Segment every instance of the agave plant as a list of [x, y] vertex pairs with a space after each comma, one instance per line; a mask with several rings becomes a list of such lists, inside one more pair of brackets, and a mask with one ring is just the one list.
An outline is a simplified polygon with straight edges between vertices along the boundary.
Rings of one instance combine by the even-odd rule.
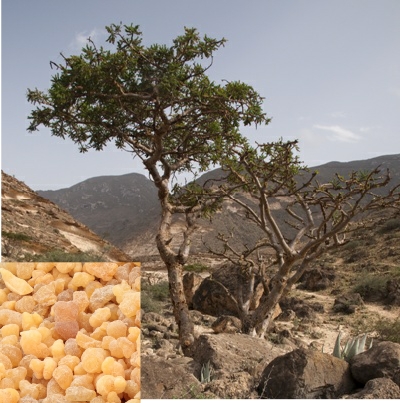
[[[341, 334], [339, 331], [336, 341], [333, 353], [333, 357], [334, 356], [338, 358], [344, 359], [348, 361], [354, 356], [365, 351], [366, 351], [365, 345], [366, 347], [367, 336], [366, 334], [349, 339], [343, 349], [341, 347]], [[372, 347], [373, 340], [371, 339], [370, 343], [367, 349]]]
[[201, 383], [207, 383], [211, 381], [211, 377], [213, 373], [214, 372], [212, 367], [211, 366], [210, 361], [209, 361], [203, 365], [201, 369]]

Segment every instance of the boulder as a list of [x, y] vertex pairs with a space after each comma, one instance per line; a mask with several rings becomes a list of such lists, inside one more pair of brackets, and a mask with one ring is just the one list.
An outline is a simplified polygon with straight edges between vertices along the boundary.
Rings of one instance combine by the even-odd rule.
[[390, 378], [394, 377], [400, 365], [400, 345], [389, 341], [383, 341], [385, 342], [375, 343], [371, 348], [364, 352], [356, 355], [350, 360], [350, 366], [352, 375], [355, 380], [362, 384], [366, 384], [370, 379], [385, 377]]
[[183, 279], [184, 294], [185, 294], [186, 301], [190, 310], [191, 309], [193, 308], [192, 299], [195, 292], [200, 285], [203, 280], [202, 276], [196, 273], [190, 272], [184, 274]]
[[246, 271], [239, 265], [235, 265], [231, 263], [228, 263], [213, 271], [212, 278], [224, 285], [234, 297], [237, 301], [240, 294], [244, 301], [250, 299], [250, 305], [249, 309], [252, 310], [256, 309], [263, 294], [263, 286], [259, 279], [255, 279], [254, 290], [249, 289], [251, 279]]
[[337, 297], [334, 302], [333, 309], [334, 312], [340, 312], [346, 314], [350, 314], [354, 313], [357, 307], [357, 306], [361, 306], [364, 305], [364, 301], [362, 299], [361, 295], [358, 293], [349, 293]]
[[[219, 333], [221, 334], [202, 334], [195, 342], [193, 359], [198, 364], [198, 368], [208, 363], [212, 369], [211, 381], [205, 385], [205, 389], [221, 398], [239, 398], [243, 399], [252, 398], [258, 398], [255, 394], [255, 381], [259, 376], [263, 368], [276, 357], [286, 352], [264, 339], [255, 338], [248, 335]], [[199, 373], [195, 373], [196, 377], [200, 378], [200, 370]]]
[[279, 348], [275, 345], [263, 339], [253, 337], [243, 334], [231, 334], [221, 333], [219, 334], [203, 334], [195, 341], [193, 359], [202, 366], [209, 361], [216, 374], [215, 379], [218, 379], [218, 370], [227, 371], [231, 374], [239, 372], [247, 372], [254, 376], [259, 375], [264, 367], [270, 362], [278, 356], [286, 353], [286, 351]]
[[313, 350], [300, 348], [282, 356], [278, 357], [268, 364], [263, 371], [260, 380], [257, 390], [261, 398], [280, 399], [298, 399], [335, 398], [351, 392], [354, 388], [355, 384], [351, 376], [349, 364], [345, 361], [332, 356], [332, 355]]
[[400, 389], [398, 385], [388, 378], [375, 378], [367, 382], [364, 387], [360, 392], [347, 396], [345, 398], [354, 399], [400, 399]]
[[324, 309], [323, 305], [317, 302], [311, 303], [295, 297], [285, 297], [280, 300], [279, 304], [283, 313], [282, 317], [285, 318], [285, 312], [292, 315], [292, 311], [294, 312], [296, 317], [300, 318], [304, 323], [309, 322], [314, 322], [317, 318], [316, 312], [323, 313]]
[[306, 270], [302, 276], [299, 281], [298, 289], [302, 289], [310, 291], [317, 291], [324, 290], [331, 286], [336, 276], [334, 270], [331, 268], [326, 268], [322, 267], [320, 268], [313, 268]]
[[159, 357], [142, 355], [141, 360], [141, 397], [144, 399], [173, 399], [196, 398], [202, 393], [202, 386], [200, 382], [193, 374], [189, 363], [187, 364], [179, 365], [175, 362], [171, 362]]
[[211, 326], [215, 333], [237, 333], [241, 331], [241, 327], [242, 327], [241, 321], [237, 318], [233, 316], [225, 315], [223, 315], [218, 318]]
[[211, 381], [211, 382], [205, 385], [205, 389], [215, 395], [220, 399], [257, 399], [256, 391], [255, 393], [254, 388], [254, 378], [247, 372], [239, 372], [232, 374], [227, 373], [226, 371], [225, 376], [221, 376], [221, 372], [219, 375], [221, 379]]
[[387, 281], [386, 286], [386, 295], [385, 302], [387, 305], [396, 306], [400, 306], [400, 281], [396, 279], [391, 279]]
[[237, 316], [237, 307], [236, 305], [229, 296], [225, 288], [220, 283], [209, 278], [205, 278], [194, 294], [192, 300], [192, 308], [206, 314], [214, 316], [229, 315]]

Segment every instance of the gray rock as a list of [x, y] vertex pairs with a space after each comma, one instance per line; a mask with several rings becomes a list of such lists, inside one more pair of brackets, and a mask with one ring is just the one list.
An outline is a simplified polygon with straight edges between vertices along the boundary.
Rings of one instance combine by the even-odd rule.
[[205, 314], [214, 316], [229, 315], [237, 316], [237, 305], [230, 299], [226, 290], [220, 283], [209, 278], [206, 277], [194, 294], [192, 299], [193, 309], [197, 310]]
[[351, 372], [354, 379], [361, 384], [365, 384], [371, 379], [384, 377], [393, 378], [400, 365], [400, 345], [389, 341], [377, 343], [365, 352], [355, 355], [350, 361]]
[[243, 334], [231, 334], [222, 333], [218, 334], [203, 334], [195, 341], [193, 360], [202, 365], [209, 362], [215, 371], [229, 369], [229, 373], [233, 374], [237, 372], [247, 372], [251, 375], [257, 377], [266, 365], [278, 356], [287, 353], [268, 341]]
[[218, 396], [219, 399], [241, 399], [258, 398], [254, 391], [254, 379], [249, 373], [245, 372], [238, 372], [233, 374], [225, 373], [223, 377], [222, 373], [218, 373], [218, 377], [221, 379], [213, 380], [205, 386], [207, 390]]
[[256, 398], [255, 393], [255, 381], [260, 375], [263, 368], [271, 361], [278, 356], [285, 353], [282, 349], [278, 348], [268, 341], [241, 334], [231, 334], [222, 333], [218, 334], [202, 334], [195, 343], [193, 360], [198, 364], [199, 372], [195, 372], [195, 376], [200, 378], [200, 371], [202, 366], [209, 362], [212, 369], [212, 373], [211, 382], [205, 384], [205, 389], [221, 398], [239, 398], [243, 399], [252, 398]]
[[398, 385], [388, 378], [376, 378], [371, 380], [366, 383], [363, 390], [357, 393], [345, 397], [347, 398], [352, 399], [400, 399], [400, 389]]
[[357, 306], [361, 306], [364, 305], [364, 301], [362, 299], [361, 295], [358, 293], [349, 293], [340, 296], [335, 299], [333, 307], [334, 312], [339, 312], [347, 314], [351, 314], [355, 312]]
[[241, 330], [242, 324], [241, 326], [241, 321], [237, 318], [233, 316], [225, 315], [223, 315], [218, 318], [211, 326], [215, 333], [239, 333]]
[[171, 363], [160, 357], [148, 356], [144, 355], [141, 359], [141, 397], [144, 399], [176, 399], [195, 398], [202, 394], [202, 386], [200, 382], [191, 372], [187, 364], [179, 365], [175, 362]]
[[184, 294], [185, 294], [186, 301], [190, 310], [191, 309], [193, 308], [192, 299], [194, 294], [200, 285], [203, 280], [202, 276], [196, 273], [190, 272], [184, 274], [183, 279]]
[[336, 358], [329, 354], [325, 354], [318, 351], [302, 349], [297, 349], [285, 355], [276, 358], [266, 366], [263, 372], [257, 390], [261, 398], [282, 399], [298, 399], [335, 398], [352, 391], [355, 385], [350, 373], [349, 365], [346, 361]]

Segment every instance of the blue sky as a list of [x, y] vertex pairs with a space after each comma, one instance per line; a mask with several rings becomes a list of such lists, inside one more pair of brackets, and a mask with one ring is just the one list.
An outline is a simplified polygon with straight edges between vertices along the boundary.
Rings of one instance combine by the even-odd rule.
[[273, 120], [267, 127], [245, 131], [247, 136], [260, 142], [279, 139], [299, 139], [302, 160], [311, 167], [329, 161], [345, 161], [371, 158], [380, 155], [400, 153], [400, 0], [178, 0], [2, 0], [2, 169], [36, 190], [57, 189], [70, 186], [90, 177], [104, 175], [117, 175], [133, 172], [145, 173], [139, 160], [133, 160], [131, 154], [110, 147], [103, 151], [80, 154], [74, 144], [51, 136], [46, 128], [32, 134], [27, 133], [28, 116], [32, 107], [26, 100], [26, 88], [49, 88], [51, 74], [50, 61], [61, 62], [60, 53], [77, 54], [89, 35], [96, 43], [103, 44], [106, 37], [104, 27], [112, 23], [140, 24], [145, 43], [171, 43], [172, 39], [181, 34], [184, 26], [195, 27], [203, 34], [228, 40], [225, 47], [217, 52], [210, 74], [214, 80], [240, 80], [251, 84], [265, 99], [264, 109]]

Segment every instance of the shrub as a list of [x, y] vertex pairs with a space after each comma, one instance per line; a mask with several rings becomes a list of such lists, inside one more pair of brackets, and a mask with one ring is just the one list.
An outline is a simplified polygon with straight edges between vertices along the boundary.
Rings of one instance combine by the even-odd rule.
[[3, 237], [5, 237], [12, 240], [26, 241], [30, 241], [32, 238], [28, 235], [21, 233], [17, 233], [5, 231], [2, 231], [1, 233]]
[[353, 288], [353, 291], [360, 294], [363, 299], [371, 301], [377, 301], [386, 297], [386, 287], [387, 281], [393, 279], [400, 278], [400, 267], [395, 267], [384, 273], [360, 273], [359, 277], [356, 284]]
[[165, 303], [169, 302], [169, 285], [167, 281], [163, 281], [152, 285], [146, 284], [142, 284], [141, 291], [141, 308], [146, 312], [150, 312], [161, 313], [163, 307]]
[[200, 273], [205, 271], [209, 271], [208, 265], [207, 267], [206, 265], [199, 263], [192, 263], [194, 264], [189, 264], [184, 266], [184, 270], [189, 272], [193, 272]]
[[375, 324], [375, 330], [379, 338], [385, 341], [389, 341], [393, 342], [400, 343], [400, 318], [396, 319], [397, 320], [379, 319]]
[[104, 256], [100, 255], [95, 252], [83, 252], [71, 253], [59, 250], [53, 250], [40, 255], [30, 255], [26, 259], [30, 261], [43, 262], [101, 262], [105, 261]]
[[377, 231], [378, 233], [383, 234], [394, 231], [399, 230], [400, 230], [400, 218], [394, 218], [385, 222], [381, 228]]

